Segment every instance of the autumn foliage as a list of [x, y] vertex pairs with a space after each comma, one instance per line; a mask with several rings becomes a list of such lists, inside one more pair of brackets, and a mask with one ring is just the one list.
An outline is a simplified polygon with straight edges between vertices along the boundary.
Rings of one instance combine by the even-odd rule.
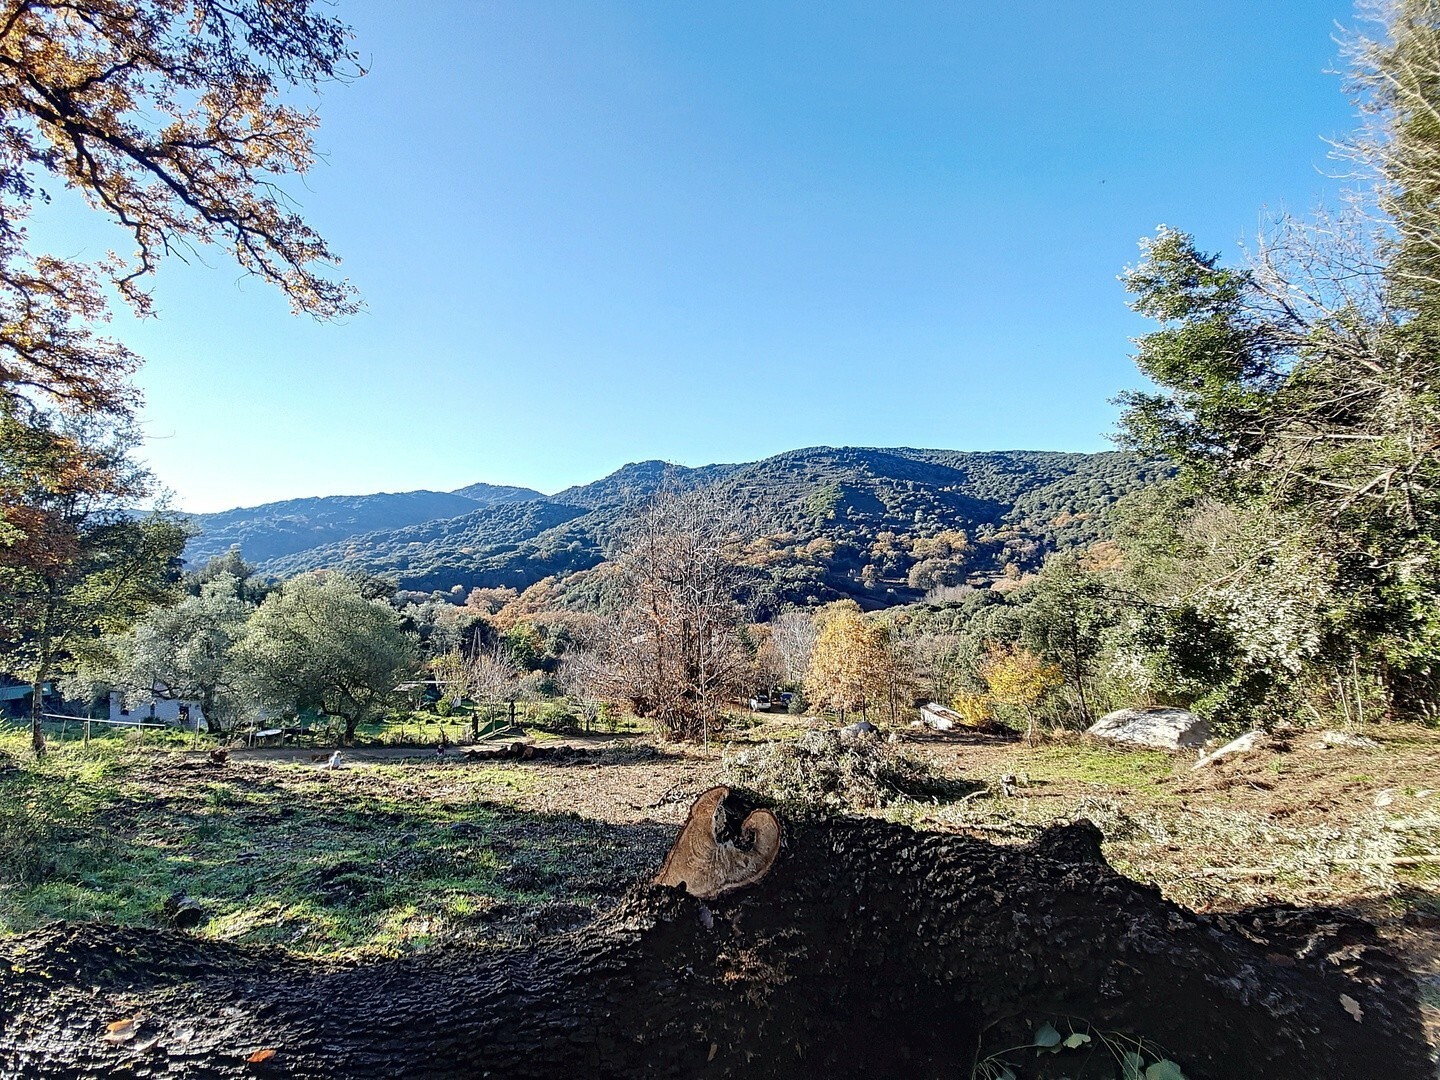
[[[276, 185], [278, 178], [305, 172], [314, 161], [315, 114], [292, 94], [359, 73], [344, 24], [318, 12], [312, 0], [241, 0], [232, 4], [154, 0], [10, 0], [0, 5], [0, 394], [34, 394], [78, 409], [125, 413], [136, 401], [127, 380], [139, 359], [120, 343], [96, 334], [94, 326], [108, 317], [104, 286], [112, 286], [142, 316], [152, 311], [146, 283], [164, 256], [184, 257], [209, 244], [226, 248], [245, 271], [279, 286], [297, 310], [330, 317], [355, 309], [350, 287], [324, 276], [336, 258]], [[86, 263], [28, 251], [24, 221], [50, 185], [69, 187], [131, 236], [133, 253]]]

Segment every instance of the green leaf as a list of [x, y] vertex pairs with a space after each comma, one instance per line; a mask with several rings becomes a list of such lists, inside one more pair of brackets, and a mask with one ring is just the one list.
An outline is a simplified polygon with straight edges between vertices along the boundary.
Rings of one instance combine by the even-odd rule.
[[1075, 1032], [1064, 1039], [1063, 1046], [1068, 1049], [1074, 1049], [1090, 1042], [1092, 1037], [1088, 1034], [1079, 1032]]
[[1178, 1065], [1172, 1061], [1165, 1059], [1156, 1062], [1147, 1068], [1144, 1074], [1145, 1080], [1187, 1080]]
[[1133, 1051], [1125, 1051], [1122, 1060], [1122, 1073], [1121, 1080], [1144, 1080], [1144, 1058], [1139, 1054]]
[[1051, 1024], [1047, 1022], [1035, 1029], [1033, 1045], [1040, 1048], [1048, 1049], [1058, 1047], [1061, 1042], [1062, 1037], [1058, 1030]]
[[1002, 1066], [999, 1074], [998, 1075], [998, 1080], [1017, 1080], [1016, 1074], [1007, 1066]]

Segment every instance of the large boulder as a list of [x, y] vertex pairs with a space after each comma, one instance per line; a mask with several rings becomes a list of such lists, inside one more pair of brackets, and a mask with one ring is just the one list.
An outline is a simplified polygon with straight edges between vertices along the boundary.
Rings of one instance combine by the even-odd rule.
[[1205, 720], [1184, 709], [1164, 707], [1119, 709], [1106, 715], [1088, 729], [1088, 734], [1112, 741], [1172, 750], [1184, 748], [1193, 749], [1202, 747], [1209, 737], [1208, 726]]

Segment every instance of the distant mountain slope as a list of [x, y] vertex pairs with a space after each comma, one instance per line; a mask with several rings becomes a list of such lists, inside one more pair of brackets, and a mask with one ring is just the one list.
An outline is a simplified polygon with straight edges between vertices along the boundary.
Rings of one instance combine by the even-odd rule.
[[188, 516], [201, 533], [190, 541], [185, 552], [186, 561], [197, 563], [224, 553], [237, 544], [246, 561], [257, 563], [374, 530], [398, 528], [422, 522], [466, 514], [476, 510], [478, 500], [455, 494], [423, 490], [400, 493], [296, 499], [215, 513]]
[[720, 479], [745, 466], [720, 464], [692, 468], [655, 460], [625, 465], [598, 481], [565, 489], [550, 497], [553, 501], [586, 508], [591, 510], [626, 505], [649, 496], [664, 486], [680, 490], [702, 486]]
[[481, 482], [477, 482], [455, 490], [450, 493], [464, 497], [483, 505], [531, 501], [546, 498], [545, 494], [529, 488], [504, 485], [494, 485]]
[[281, 578], [320, 568], [342, 568], [397, 577], [405, 588], [432, 589], [474, 584], [478, 566], [485, 560], [503, 560], [523, 542], [585, 514], [583, 509], [545, 500], [493, 504], [461, 516], [425, 522], [399, 529], [374, 531], [262, 562], [258, 569]]
[[[689, 468], [653, 461], [627, 465], [601, 480], [561, 491], [548, 500], [492, 507], [449, 521], [378, 531], [267, 563], [261, 569], [282, 575], [325, 566], [344, 566], [397, 577], [401, 587], [426, 591], [501, 585], [522, 588], [544, 578], [597, 567], [628, 521], [633, 507], [661, 488], [713, 487], [754, 535], [746, 556], [758, 578], [756, 600], [763, 610], [850, 596], [871, 607], [912, 600], [934, 585], [989, 580], [1003, 573], [1032, 569], [1053, 549], [1087, 544], [1104, 536], [1104, 514], [1111, 502], [1163, 475], [1164, 469], [1126, 453], [1079, 454], [1025, 451], [973, 453], [941, 450], [814, 447], [748, 463]], [[576, 603], [593, 602], [604, 575], [570, 579]]]

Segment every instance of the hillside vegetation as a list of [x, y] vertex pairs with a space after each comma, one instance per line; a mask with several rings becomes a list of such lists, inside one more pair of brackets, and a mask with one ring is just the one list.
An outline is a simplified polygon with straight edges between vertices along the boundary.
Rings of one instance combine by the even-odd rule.
[[198, 533], [185, 548], [186, 561], [198, 564], [238, 546], [243, 557], [252, 562], [270, 560], [374, 530], [402, 528], [409, 525], [468, 514], [478, 507], [543, 497], [527, 489], [475, 484], [452, 493], [424, 490], [356, 496], [335, 496], [295, 499], [207, 514], [190, 515], [189, 520]]
[[[443, 592], [502, 586], [522, 589], [546, 577], [588, 570], [600, 564], [638, 505], [660, 489], [712, 489], [744, 524], [750, 541], [746, 561], [756, 572], [756, 594], [763, 609], [852, 597], [873, 608], [914, 599], [933, 587], [983, 581], [1035, 568], [1048, 552], [1086, 544], [1105, 537], [1104, 512], [1114, 501], [1165, 474], [1164, 468], [1122, 452], [1087, 454], [1015, 451], [975, 453], [942, 450], [833, 448], [795, 450], [751, 463], [686, 468], [655, 461], [627, 465], [601, 480], [529, 502], [509, 502], [396, 527], [359, 530], [306, 547], [263, 556], [240, 544], [243, 556], [259, 561], [262, 572], [283, 578], [314, 569], [339, 568], [394, 578], [402, 589]], [[269, 530], [290, 519], [273, 513], [258, 516], [248, 525], [257, 542], [275, 543]], [[345, 526], [336, 514], [325, 525], [337, 532]], [[217, 544], [207, 533], [205, 551]]]

